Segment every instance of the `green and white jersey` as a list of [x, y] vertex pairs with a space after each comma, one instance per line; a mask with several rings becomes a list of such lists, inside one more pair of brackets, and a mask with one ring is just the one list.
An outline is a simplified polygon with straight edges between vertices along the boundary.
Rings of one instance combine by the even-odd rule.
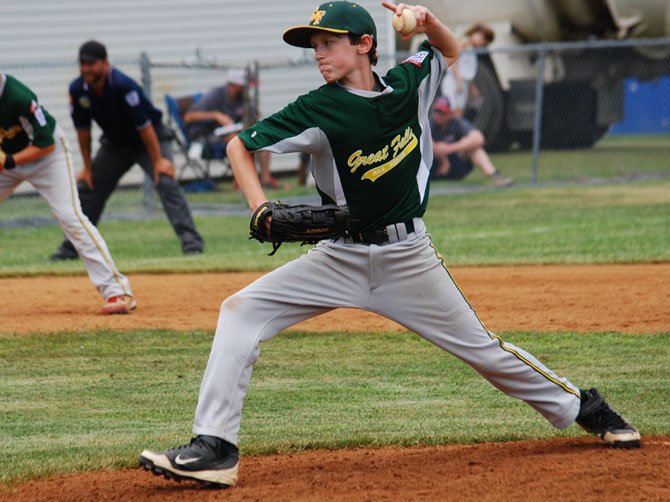
[[249, 151], [266, 150], [275, 153], [304, 152], [312, 155], [312, 170], [323, 202], [350, 206], [353, 232], [373, 231], [394, 223], [407, 221], [423, 215], [427, 206], [432, 155], [432, 145], [429, 124], [429, 110], [437, 91], [446, 64], [440, 52], [425, 41], [418, 52], [393, 68], [380, 80], [385, 88], [380, 92], [349, 89], [336, 84], [328, 84], [300, 97], [280, 111], [250, 127], [239, 135]]
[[14, 154], [22, 150], [31, 144], [42, 148], [54, 145], [54, 131], [56, 124], [55, 119], [45, 110], [39, 104], [37, 96], [26, 86], [10, 75], [5, 75], [0, 81], [0, 148], [7, 153]]

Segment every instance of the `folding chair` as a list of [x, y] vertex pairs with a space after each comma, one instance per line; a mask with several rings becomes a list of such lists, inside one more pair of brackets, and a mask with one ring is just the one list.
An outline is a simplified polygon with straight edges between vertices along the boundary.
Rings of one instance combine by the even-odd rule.
[[193, 93], [195, 94], [177, 98], [168, 94], [164, 95], [168, 113], [167, 123], [173, 131], [176, 144], [185, 159], [185, 164], [178, 169], [177, 179], [181, 180], [188, 168], [197, 177], [211, 184], [210, 169], [210, 161], [215, 160], [221, 161], [225, 165], [226, 170], [230, 170], [224, 144], [208, 144], [203, 148], [196, 148], [201, 145], [188, 139], [186, 125], [183, 120], [184, 114], [192, 104], [201, 97], [203, 93]]

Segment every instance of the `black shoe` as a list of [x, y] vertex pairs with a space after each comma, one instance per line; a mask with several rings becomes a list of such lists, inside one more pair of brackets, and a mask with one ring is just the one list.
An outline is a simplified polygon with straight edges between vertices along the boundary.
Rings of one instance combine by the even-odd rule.
[[599, 435], [604, 441], [607, 446], [618, 448], [637, 448], [641, 446], [641, 438], [640, 433], [608, 404], [596, 389], [592, 388], [588, 390], [581, 390], [581, 401], [580, 410], [576, 422], [588, 432]]
[[202, 249], [187, 249], [182, 251], [185, 256], [196, 256], [204, 254]]
[[74, 260], [80, 258], [76, 250], [72, 245], [61, 244], [54, 254], [51, 255], [49, 259], [52, 261]]
[[177, 480], [190, 479], [201, 481], [207, 485], [220, 486], [232, 486], [236, 483], [238, 475], [239, 453], [236, 446], [222, 439], [211, 436], [196, 436], [189, 444], [161, 452], [145, 450], [140, 454], [139, 461], [146, 470], [150, 470], [156, 475], [162, 475], [167, 479], [173, 479]]

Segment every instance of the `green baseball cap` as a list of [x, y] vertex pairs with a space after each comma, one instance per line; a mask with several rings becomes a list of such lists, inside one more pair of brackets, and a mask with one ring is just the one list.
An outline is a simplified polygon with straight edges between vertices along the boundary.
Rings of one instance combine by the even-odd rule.
[[313, 33], [320, 31], [324, 31], [339, 34], [349, 34], [362, 35], [367, 34], [371, 36], [375, 45], [377, 44], [377, 38], [376, 27], [373, 19], [366, 9], [355, 3], [344, 1], [333, 1], [324, 3], [312, 12], [308, 25], [295, 26], [285, 31], [283, 35], [283, 40], [290, 45], [311, 49], [310, 38]]

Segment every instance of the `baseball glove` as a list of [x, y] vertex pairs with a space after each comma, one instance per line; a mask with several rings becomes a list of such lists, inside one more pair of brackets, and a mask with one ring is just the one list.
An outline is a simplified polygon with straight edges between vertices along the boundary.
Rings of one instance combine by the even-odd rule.
[[[346, 235], [349, 228], [350, 214], [348, 207], [331, 204], [318, 206], [301, 204], [297, 205], [283, 204], [279, 202], [266, 202], [258, 207], [252, 216], [250, 224], [250, 237], [262, 242], [272, 242], [273, 250], [269, 255], [273, 255], [284, 242], [299, 242], [303, 244], [312, 244], [324, 239], [337, 238]], [[266, 225], [266, 219], [271, 216], [269, 234]]]

